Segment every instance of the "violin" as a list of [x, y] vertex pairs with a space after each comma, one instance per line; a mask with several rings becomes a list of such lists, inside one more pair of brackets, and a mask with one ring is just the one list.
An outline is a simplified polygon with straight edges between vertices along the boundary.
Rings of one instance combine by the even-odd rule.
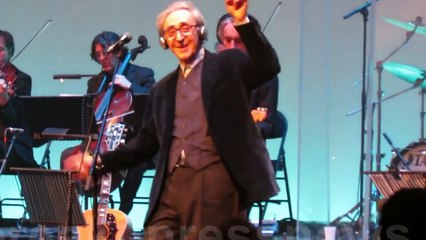
[[0, 71], [0, 79], [4, 79], [7, 91], [10, 97], [15, 95], [15, 88], [14, 83], [17, 78], [16, 72], [17, 74], [17, 68], [13, 65], [11, 63], [7, 63]]

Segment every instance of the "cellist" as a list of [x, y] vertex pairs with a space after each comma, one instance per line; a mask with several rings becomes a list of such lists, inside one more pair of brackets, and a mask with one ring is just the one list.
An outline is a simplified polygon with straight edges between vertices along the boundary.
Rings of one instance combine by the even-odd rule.
[[[104, 31], [95, 36], [91, 44], [91, 51], [90, 55], [93, 60], [102, 66], [102, 71], [96, 76], [88, 80], [87, 89], [88, 94], [104, 93], [112, 81], [115, 69], [119, 67], [123, 62], [123, 58], [129, 50], [125, 47], [121, 48], [118, 52], [106, 52], [109, 47], [119, 40], [119, 35], [110, 31]], [[114, 82], [116, 89], [128, 91], [132, 94], [148, 93], [151, 87], [155, 82], [154, 77], [154, 73], [152, 69], [135, 65], [129, 63], [125, 68], [123, 74], [119, 74], [115, 75]], [[135, 197], [142, 180], [143, 175], [146, 170], [153, 167], [152, 161], [148, 164], [140, 164], [128, 170], [120, 190], [120, 205], [119, 210], [127, 214], [131, 211], [133, 204], [133, 200]], [[126, 141], [132, 138], [136, 134], [139, 121], [135, 121], [135, 116], [129, 115], [124, 118], [124, 122], [128, 130], [126, 137]], [[61, 157], [62, 161], [69, 161], [69, 155], [76, 152], [75, 148], [64, 150]], [[78, 150], [81, 151], [82, 147], [78, 145]], [[74, 161], [79, 161], [79, 158]]]
[[31, 95], [32, 80], [30, 76], [20, 70], [14, 65], [10, 61], [14, 54], [15, 47], [13, 37], [10, 32], [4, 30], [0, 30], [0, 136], [2, 140], [0, 144], [0, 159], [4, 160], [7, 151], [12, 141], [13, 137], [16, 137], [6, 163], [5, 172], [10, 172], [9, 167], [24, 167], [35, 168], [40, 167], [34, 159], [32, 147], [33, 146], [27, 124], [24, 119], [24, 106], [17, 96], [27, 96]]

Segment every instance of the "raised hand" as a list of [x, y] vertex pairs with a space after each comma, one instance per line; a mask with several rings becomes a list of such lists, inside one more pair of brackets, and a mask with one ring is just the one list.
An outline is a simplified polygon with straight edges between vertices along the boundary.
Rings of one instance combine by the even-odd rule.
[[227, 11], [234, 19], [237, 23], [242, 22], [244, 22], [247, 16], [248, 2], [248, 0], [225, 0], [225, 6]]

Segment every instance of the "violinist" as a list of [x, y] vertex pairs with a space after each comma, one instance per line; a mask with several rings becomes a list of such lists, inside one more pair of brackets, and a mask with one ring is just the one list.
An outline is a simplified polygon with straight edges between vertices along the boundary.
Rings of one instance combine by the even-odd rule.
[[[128, 50], [124, 46], [117, 54], [113, 53], [107, 53], [107, 48], [120, 39], [119, 34], [109, 31], [103, 31], [94, 37], [91, 46], [91, 58], [102, 66], [102, 71], [96, 76], [88, 80], [87, 89], [87, 94], [97, 94], [105, 92], [112, 81], [112, 79], [116, 65], [119, 67]], [[117, 89], [130, 91], [133, 94], [148, 93], [151, 87], [155, 82], [154, 77], [154, 73], [152, 69], [135, 65], [129, 63], [125, 69], [122, 75], [116, 74], [114, 82]], [[141, 183], [144, 172], [155, 167], [150, 159], [149, 161], [139, 164], [128, 169], [122, 185], [120, 189], [120, 205], [119, 210], [127, 214], [131, 211], [134, 199]], [[138, 116], [127, 115], [124, 119], [124, 123], [128, 130], [126, 137], [126, 142], [136, 135], [139, 121], [136, 120]], [[66, 149], [60, 158], [65, 161], [67, 156], [72, 149]], [[118, 59], [118, 64], [115, 63]]]
[[[0, 142], [0, 158], [4, 159], [8, 148], [12, 141], [13, 135], [17, 135], [13, 147], [7, 160], [6, 173], [10, 173], [9, 167], [26, 167], [35, 168], [39, 166], [34, 159], [32, 147], [32, 140], [29, 133], [27, 124], [24, 120], [24, 106], [17, 96], [30, 96], [32, 80], [29, 75], [21, 71], [14, 65], [10, 61], [14, 53], [15, 46], [13, 37], [8, 31], [0, 30], [0, 136], [5, 140]], [[25, 130], [22, 133], [6, 131], [10, 128], [19, 128]]]

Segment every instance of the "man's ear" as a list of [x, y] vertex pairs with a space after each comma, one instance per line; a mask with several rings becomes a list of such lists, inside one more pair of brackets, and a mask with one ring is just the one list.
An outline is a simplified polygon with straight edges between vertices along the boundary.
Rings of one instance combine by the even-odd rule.
[[218, 53], [224, 50], [225, 50], [225, 46], [222, 44], [218, 42], [215, 43], [215, 49], [217, 53], [218, 51]]

